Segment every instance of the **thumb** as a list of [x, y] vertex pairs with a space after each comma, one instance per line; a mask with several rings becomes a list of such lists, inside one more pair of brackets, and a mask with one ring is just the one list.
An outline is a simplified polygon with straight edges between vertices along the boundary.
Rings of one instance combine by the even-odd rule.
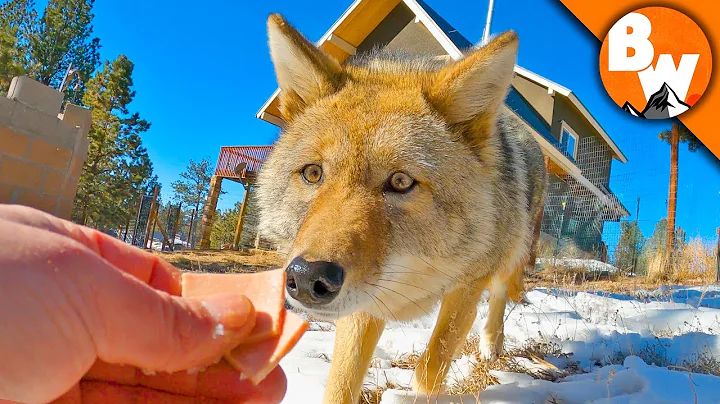
[[108, 363], [132, 365], [147, 370], [170, 372], [205, 366], [217, 361], [226, 353], [241, 343], [255, 325], [255, 310], [252, 304], [246, 297], [239, 295], [220, 295], [202, 300], [179, 297], [152, 288], [138, 279], [124, 273], [105, 262], [106, 271], [84, 271], [82, 294], [91, 297], [92, 305], [82, 305], [86, 310], [85, 321], [94, 340], [98, 358]]

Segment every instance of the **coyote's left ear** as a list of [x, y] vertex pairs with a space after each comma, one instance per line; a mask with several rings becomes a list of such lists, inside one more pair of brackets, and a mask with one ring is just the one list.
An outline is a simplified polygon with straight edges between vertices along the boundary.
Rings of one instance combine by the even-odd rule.
[[505, 98], [514, 73], [514, 68], [518, 47], [518, 37], [514, 32], [508, 31], [466, 57], [442, 69], [438, 74], [427, 92], [428, 99], [445, 117], [450, 124], [463, 123], [478, 119], [488, 122], [494, 118]]
[[280, 89], [280, 107], [284, 119], [288, 120], [318, 99], [331, 94], [339, 89], [342, 71], [340, 64], [316, 47], [294, 28], [279, 14], [272, 14], [268, 20], [268, 35], [270, 51]]

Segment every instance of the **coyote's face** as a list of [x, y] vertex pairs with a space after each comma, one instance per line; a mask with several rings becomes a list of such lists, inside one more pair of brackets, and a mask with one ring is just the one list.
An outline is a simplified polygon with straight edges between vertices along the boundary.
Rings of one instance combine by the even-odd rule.
[[313, 46], [277, 15], [269, 19], [270, 48], [280, 87], [281, 114], [287, 125], [260, 174], [258, 193], [261, 209], [261, 232], [287, 248], [289, 255], [287, 264], [289, 301], [319, 317], [335, 318], [360, 309], [388, 319], [406, 318], [427, 309], [426, 301], [433, 303], [459, 278], [452, 265], [439, 267], [439, 263], [461, 263], [469, 248], [475, 257], [492, 243], [492, 230], [482, 215], [492, 216], [495, 210], [490, 195], [496, 174], [493, 169], [498, 154], [491, 148], [494, 119], [512, 77], [517, 44], [515, 34], [506, 34], [459, 62], [437, 71], [397, 62], [371, 62], [365, 66], [343, 67]]

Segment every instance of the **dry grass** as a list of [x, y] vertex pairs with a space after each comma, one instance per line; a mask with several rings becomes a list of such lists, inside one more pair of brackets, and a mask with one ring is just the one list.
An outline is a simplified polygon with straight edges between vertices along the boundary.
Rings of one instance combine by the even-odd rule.
[[181, 269], [188, 271], [199, 272], [228, 273], [243, 273], [263, 271], [271, 268], [281, 266], [284, 260], [282, 256], [277, 253], [272, 251], [256, 250], [235, 251], [231, 250], [187, 250], [175, 252], [154, 252], [159, 256]]
[[[638, 290], [649, 290], [656, 289], [662, 285], [662, 282], [651, 280], [645, 277], [632, 277], [624, 275], [620, 275], [599, 277], [585, 273], [580, 269], [565, 270], [557, 268], [548, 268], [548, 269], [527, 275], [525, 279], [527, 291], [536, 288], [551, 288], [562, 289], [574, 292], [600, 292], [632, 294]], [[691, 283], [688, 285], [699, 285], [702, 283]]]
[[655, 281], [687, 284], [688, 282], [695, 283], [714, 283], [717, 269], [716, 258], [716, 247], [712, 245], [705, 243], [699, 238], [692, 238], [689, 243], [683, 245], [676, 250], [670, 260], [669, 265], [666, 250], [662, 249], [658, 250], [648, 261], [648, 278]]
[[654, 281], [658, 282], [662, 282], [668, 280], [668, 276], [667, 272], [668, 268], [668, 258], [665, 250], [657, 250], [648, 260], [647, 269], [648, 275], [648, 279]]
[[[521, 349], [517, 349], [505, 354], [493, 362], [477, 361], [473, 363], [473, 370], [469, 376], [448, 387], [446, 393], [452, 395], [472, 394], [476, 395], [483, 391], [489, 386], [498, 384], [500, 382], [489, 372], [494, 370], [527, 374], [537, 379], [553, 381], [579, 371], [574, 366], [569, 369], [559, 369], [543, 359], [549, 357], [559, 357], [563, 356], [558, 345], [547, 343], [533, 343]], [[367, 388], [363, 389], [359, 402], [361, 404], [377, 404], [386, 388], [376, 387], [371, 389]], [[403, 356], [392, 361], [392, 367], [404, 369], [414, 369], [420, 356], [418, 352], [414, 352]], [[479, 358], [480, 337], [476, 335], [470, 335], [463, 348], [463, 355]], [[540, 366], [530, 370], [519, 363], [517, 358], [525, 358]], [[408, 389], [405, 387], [392, 385], [387, 388], [398, 389]]]
[[716, 247], [703, 243], [702, 239], [698, 238], [694, 238], [682, 248], [677, 251], [674, 259], [675, 263], [671, 280], [676, 283], [691, 281], [706, 283], [715, 283], [717, 267], [717, 256]]
[[[561, 353], [560, 346], [552, 343], [533, 342], [527, 346], [507, 352], [494, 362], [480, 361], [474, 363], [473, 371], [468, 377], [448, 388], [448, 393], [453, 395], [474, 394], [483, 391], [489, 386], [499, 384], [498, 379], [489, 372], [493, 370], [527, 374], [536, 379], [555, 381], [570, 374], [580, 372], [576, 366], [568, 369], [559, 369], [545, 360], [545, 358], [553, 357], [558, 358], [566, 355]], [[464, 355], [479, 357], [480, 337], [475, 335], [468, 338], [463, 351]], [[524, 358], [539, 366], [530, 369], [518, 362], [518, 358]]]

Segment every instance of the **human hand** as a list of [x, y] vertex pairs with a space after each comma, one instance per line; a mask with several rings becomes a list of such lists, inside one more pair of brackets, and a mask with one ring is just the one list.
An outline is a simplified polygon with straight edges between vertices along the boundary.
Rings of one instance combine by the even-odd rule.
[[[222, 361], [201, 372], [184, 371], [214, 364], [226, 352], [238, 345], [254, 326], [255, 312], [251, 302], [245, 297], [234, 295], [217, 296], [205, 301], [181, 298], [180, 271], [158, 257], [91, 229], [73, 224], [33, 209], [0, 204], [0, 398], [31, 403], [50, 402], [76, 404], [147, 402], [178, 403], [278, 403], [286, 392], [286, 378], [278, 367], [256, 388], [247, 380], [240, 380], [240, 374]], [[139, 369], [148, 369], [159, 373], [150, 376]], [[216, 332], [220, 323], [225, 333]]]

